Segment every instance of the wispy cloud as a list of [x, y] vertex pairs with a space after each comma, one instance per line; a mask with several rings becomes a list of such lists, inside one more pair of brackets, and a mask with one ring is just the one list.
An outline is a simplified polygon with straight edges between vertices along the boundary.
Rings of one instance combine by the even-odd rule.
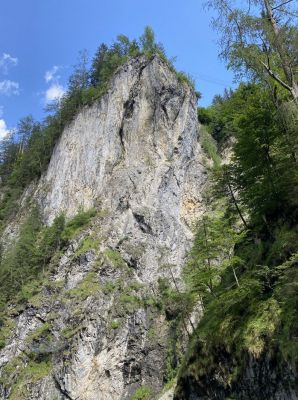
[[7, 96], [14, 95], [19, 95], [20, 91], [19, 90], [19, 83], [14, 81], [8, 80], [2, 80], [4, 81], [0, 81], [0, 94], [7, 95]]
[[0, 119], [0, 140], [4, 139], [9, 133], [9, 129], [7, 127], [6, 123], [4, 119]]
[[57, 83], [54, 83], [48, 88], [45, 94], [45, 98], [46, 102], [50, 102], [61, 99], [65, 92], [65, 90], [63, 86]]
[[18, 63], [18, 59], [17, 57], [13, 57], [9, 54], [7, 53], [3, 53], [0, 59], [0, 71], [5, 74], [8, 74], [10, 68], [16, 66]]
[[53, 81], [57, 82], [60, 78], [59, 74], [58, 76], [57, 74], [58, 70], [62, 67], [54, 65], [51, 70], [46, 71], [45, 76], [45, 81], [48, 83]]
[[55, 65], [49, 70], [47, 71], [46, 72], [44, 77], [47, 84], [50, 84], [49, 88], [46, 90], [45, 95], [45, 102], [47, 103], [61, 99], [65, 92], [65, 88], [61, 85], [59, 81], [61, 77], [58, 73], [58, 71], [63, 67]]

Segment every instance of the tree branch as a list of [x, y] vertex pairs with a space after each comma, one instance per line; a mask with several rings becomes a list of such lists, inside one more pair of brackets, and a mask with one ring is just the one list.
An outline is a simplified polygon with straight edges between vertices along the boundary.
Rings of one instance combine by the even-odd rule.
[[282, 86], [289, 91], [292, 92], [292, 88], [283, 81], [272, 71], [268, 65], [266, 65], [262, 60], [261, 63], [264, 67], [269, 75], [275, 80]]
[[278, 8], [283, 6], [284, 5], [289, 3], [293, 1], [294, 0], [290, 0], [286, 1], [277, 6], [273, 7], [272, 10], [278, 9]]

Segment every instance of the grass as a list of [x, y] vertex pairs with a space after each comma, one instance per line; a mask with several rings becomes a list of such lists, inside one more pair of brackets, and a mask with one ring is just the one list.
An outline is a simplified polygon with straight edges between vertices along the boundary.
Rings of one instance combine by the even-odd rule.
[[131, 398], [131, 400], [149, 400], [152, 392], [151, 393], [151, 389], [147, 386], [143, 386], [139, 388], [138, 388], [135, 392]]
[[47, 322], [45, 322], [33, 332], [29, 335], [27, 336], [26, 341], [28, 343], [30, 343], [42, 337], [46, 336], [50, 333], [51, 329], [51, 325]]
[[10, 400], [18, 400], [28, 398], [29, 393], [27, 389], [29, 385], [33, 385], [45, 377], [49, 375], [52, 369], [52, 363], [49, 357], [44, 357], [44, 359], [39, 362], [33, 360], [29, 360], [22, 355], [16, 357], [3, 367], [1, 376], [0, 381], [4, 388], [10, 387], [11, 391], [9, 397]]
[[23, 369], [18, 377], [17, 381], [12, 387], [11, 393], [9, 399], [12, 400], [18, 400], [27, 398], [27, 388], [28, 384], [33, 384], [39, 381], [43, 378], [49, 375], [52, 369], [52, 365], [50, 361], [47, 360], [39, 362], [30, 361], [28, 365]]
[[188, 74], [182, 71], [175, 71], [178, 81], [183, 84], [184, 83], [186, 83], [188, 85], [195, 91], [195, 82], [193, 78]]
[[69, 339], [71, 338], [78, 333], [81, 329], [80, 325], [75, 327], [68, 327], [64, 328], [61, 332], [61, 334], [64, 338]]
[[5, 347], [7, 339], [9, 339], [10, 336], [16, 324], [14, 319], [8, 318], [6, 317], [2, 320], [1, 318], [2, 325], [0, 329], [0, 350], [4, 347]]
[[111, 249], [107, 249], [104, 254], [105, 254], [106, 258], [111, 262], [114, 267], [119, 268], [125, 266], [124, 260], [122, 258], [119, 252], [115, 250]]
[[94, 218], [97, 214], [97, 210], [93, 208], [87, 211], [81, 211], [69, 221], [67, 223], [61, 235], [61, 237], [64, 241], [68, 241], [72, 239], [84, 228], [88, 225], [92, 218]]
[[71, 298], [76, 298], [82, 300], [82, 301], [86, 299], [100, 290], [100, 286], [95, 272], [89, 272], [85, 277], [75, 288], [71, 289], [66, 292], [67, 296]]
[[105, 294], [109, 294], [114, 292], [119, 288], [119, 284], [115, 283], [117, 282], [112, 281], [108, 281], [103, 287], [102, 289]]
[[91, 250], [95, 250], [98, 248], [99, 244], [99, 240], [97, 240], [89, 236], [85, 237], [80, 243], [78, 248], [75, 253], [76, 258], [77, 257], [81, 255], [86, 253]]
[[204, 126], [201, 126], [200, 131], [201, 138], [201, 142], [203, 149], [208, 156], [212, 160], [215, 167], [219, 167], [221, 163], [221, 159], [219, 155], [218, 156], [217, 146], [215, 141], [207, 130]]

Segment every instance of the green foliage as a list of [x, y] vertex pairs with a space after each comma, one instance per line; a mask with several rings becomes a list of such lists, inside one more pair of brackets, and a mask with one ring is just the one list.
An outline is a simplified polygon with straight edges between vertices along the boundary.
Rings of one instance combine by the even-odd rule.
[[28, 218], [21, 227], [18, 239], [3, 256], [0, 264], [1, 290], [0, 302], [2, 306], [10, 299], [18, 293], [18, 297], [19, 301], [26, 301], [31, 297], [38, 293], [40, 282], [36, 278], [45, 271], [46, 267], [54, 254], [60, 248], [61, 242], [60, 238], [64, 225], [64, 216], [58, 216], [50, 227], [42, 227], [40, 217], [37, 208], [33, 207]]
[[217, 191], [220, 183], [228, 196], [233, 198], [234, 207], [237, 200], [240, 209], [248, 210], [252, 219], [252, 224], [263, 226], [264, 218], [267, 222], [267, 230], [271, 222], [275, 224], [277, 219], [288, 219], [290, 215], [295, 216], [297, 211], [298, 185], [295, 161], [296, 136], [294, 130], [291, 137], [289, 130], [286, 126], [268, 91], [256, 84], [241, 84], [235, 92], [228, 93], [222, 98], [217, 99], [211, 107], [209, 116], [211, 117], [208, 127], [213, 137], [222, 145], [226, 137], [233, 137], [232, 154], [232, 163], [216, 173]]
[[31, 213], [26, 222], [22, 225], [18, 239], [14, 246], [5, 255], [1, 262], [0, 268], [1, 282], [1, 302], [5, 303], [10, 296], [18, 291], [26, 281], [33, 279], [39, 268], [39, 258], [36, 249], [36, 243], [38, 234], [41, 228], [41, 221], [37, 210], [35, 207]]
[[[266, 354], [273, 354], [282, 363], [289, 363], [295, 368], [298, 359], [297, 320], [298, 295], [297, 252], [298, 234], [296, 222], [297, 214], [297, 200], [296, 133], [293, 121], [297, 120], [298, 113], [296, 108], [291, 117], [283, 118], [282, 106], [276, 104], [270, 92], [258, 83], [240, 84], [237, 90], [216, 97], [211, 108], [198, 110], [198, 116], [216, 141], [220, 149], [224, 149], [228, 141], [231, 148], [231, 153], [225, 163], [217, 162], [209, 173], [212, 184], [205, 203], [207, 209], [197, 226], [194, 244], [184, 271], [186, 291], [180, 295], [186, 299], [188, 294], [190, 305], [200, 300], [205, 313], [193, 335], [190, 347], [179, 375], [186, 373], [193, 376], [196, 381], [203, 382], [217, 374], [225, 376], [225, 380], [230, 387], [240, 379], [249, 357], [258, 360]], [[202, 145], [211, 158], [217, 157], [216, 147], [208, 142]], [[219, 369], [218, 361], [223, 355], [227, 358]]]
[[234, 247], [245, 237], [245, 232], [237, 232], [226, 217], [224, 204], [221, 200], [216, 208], [212, 210], [209, 214], [205, 214], [199, 222], [197, 228], [196, 236], [190, 256], [184, 272], [185, 279], [189, 290], [197, 295], [201, 299], [209, 295], [215, 296], [216, 287], [221, 283], [223, 275], [227, 269], [232, 270], [235, 278], [234, 284], [238, 285], [236, 269], [243, 264], [243, 260], [238, 256], [233, 255]]
[[151, 389], [147, 386], [143, 386], [139, 388], [138, 388], [135, 392], [131, 398], [131, 400], [149, 400], [151, 396]]
[[197, 111], [198, 115], [198, 119], [201, 124], [205, 125], [209, 125], [213, 120], [213, 112], [212, 108], [210, 108], [198, 107]]
[[29, 384], [33, 384], [48, 375], [49, 375], [52, 369], [52, 364], [50, 358], [46, 357], [41, 361], [28, 360], [23, 354], [19, 356], [14, 358], [8, 363], [4, 366], [2, 372], [0, 380], [1, 384], [6, 388], [11, 388], [9, 399], [16, 400], [27, 398], [29, 394], [27, 388]]
[[1, 201], [0, 214], [0, 228], [2, 233], [3, 228], [5, 225], [5, 223], [10, 216], [14, 213], [17, 208], [17, 203], [19, 199], [22, 192], [22, 188], [5, 188], [3, 197]]
[[72, 219], [67, 222], [65, 227], [61, 235], [61, 237], [64, 241], [68, 241], [75, 237], [81, 230], [89, 224], [91, 219], [96, 216], [97, 212], [96, 209], [91, 209], [87, 211], [79, 211]]
[[46, 322], [47, 323], [44, 323], [38, 328], [36, 330], [26, 337], [26, 342], [30, 342], [29, 343], [42, 337], [50, 332], [51, 328], [50, 324]]
[[236, 141], [234, 145], [233, 179], [241, 197], [242, 202], [248, 206], [255, 218], [264, 216], [269, 221], [282, 215], [282, 210], [287, 208], [290, 213], [297, 205], [297, 178], [293, 161], [290, 156], [290, 145], [285, 139], [278, 118], [268, 94], [257, 86], [251, 85], [240, 89], [234, 96], [241, 96], [242, 101], [245, 102], [245, 107], [241, 113], [234, 114], [233, 119]]
[[260, 82], [266, 87], [275, 92], [275, 97], [289, 98], [298, 105], [297, 82], [297, 51], [298, 34], [297, 23], [297, 13], [292, 1], [281, 2], [275, 1], [255, 1], [252, 8], [249, 1], [237, 2], [230, 0], [207, 0], [206, 4], [217, 14], [213, 20], [214, 27], [220, 34], [221, 55], [234, 71], [237, 79], [244, 78]]
[[3, 318], [1, 314], [0, 325], [0, 351], [6, 344], [6, 340], [10, 338], [12, 331], [12, 330], [15, 326], [15, 321], [12, 319], [4, 315]]
[[61, 332], [61, 334], [64, 338], [69, 339], [76, 335], [81, 329], [81, 326], [77, 326], [73, 327], [68, 327], [64, 328]]
[[[281, 254], [270, 249], [275, 248], [280, 248], [284, 237], [292, 237], [296, 234], [295, 230], [288, 230], [283, 226], [281, 235], [276, 235], [277, 239], [270, 245], [263, 246], [261, 251], [255, 253], [255, 244], [250, 233], [241, 239], [236, 247], [235, 256], [241, 255], [242, 261], [238, 275], [239, 285], [235, 285], [232, 270], [224, 268], [221, 275], [221, 279], [217, 286], [213, 288], [214, 296], [203, 296], [204, 315], [196, 330], [186, 360], [192, 357], [192, 369], [198, 377], [203, 377], [211, 371], [217, 371], [218, 352], [226, 351], [235, 366], [230, 377], [225, 378], [235, 382], [241, 373], [246, 354], [249, 354], [257, 359], [271, 348], [281, 357], [294, 365], [298, 358], [298, 341], [295, 333], [298, 329], [296, 312], [298, 303], [297, 288], [298, 282], [297, 267], [297, 240], [295, 248], [291, 248], [296, 253], [287, 260], [288, 255], [283, 253], [284, 262], [279, 265]], [[269, 253], [270, 255], [270, 267], [261, 264]], [[194, 286], [195, 293], [201, 293], [201, 289]], [[183, 374], [184, 365], [179, 373]]]
[[220, 166], [221, 162], [220, 156], [218, 154], [216, 142], [208, 132], [206, 128], [202, 126], [200, 129], [201, 141], [202, 146], [207, 155], [212, 159], [214, 167], [217, 168]]
[[118, 289], [118, 284], [113, 281], [108, 281], [103, 287], [102, 289], [105, 294], [107, 294], [112, 293]]
[[27, 391], [26, 384], [31, 383], [37, 382], [43, 378], [49, 375], [52, 369], [52, 365], [50, 361], [44, 361], [38, 362], [30, 361], [28, 365], [21, 371], [18, 377], [16, 384], [12, 386], [12, 390], [11, 392], [10, 399], [15, 400], [22, 398], [26, 398]]
[[107, 249], [104, 254], [114, 267], [119, 268], [125, 266], [124, 260], [123, 259], [120, 253], [116, 250], [111, 249]]
[[[185, 83], [189, 86], [194, 90], [195, 90], [195, 82], [193, 78], [188, 74], [182, 71], [177, 71], [176, 74], [177, 77], [179, 82], [181, 83]], [[197, 97], [200, 97], [200, 93], [198, 91], [197, 93]]]
[[122, 293], [120, 297], [120, 303], [126, 307], [129, 311], [133, 311], [139, 307], [141, 303], [140, 300], [140, 298], [134, 295], [131, 295], [126, 293]]
[[100, 287], [97, 276], [95, 272], [89, 272], [79, 284], [74, 288], [67, 291], [67, 296], [71, 298], [76, 298], [82, 301], [100, 290]]
[[115, 330], [119, 328], [121, 326], [120, 321], [116, 320], [113, 320], [110, 325], [111, 327], [111, 329]]
[[79, 256], [91, 250], [96, 250], [98, 247], [99, 243], [100, 242], [92, 237], [88, 236], [81, 241], [78, 248], [75, 253], [75, 256]]

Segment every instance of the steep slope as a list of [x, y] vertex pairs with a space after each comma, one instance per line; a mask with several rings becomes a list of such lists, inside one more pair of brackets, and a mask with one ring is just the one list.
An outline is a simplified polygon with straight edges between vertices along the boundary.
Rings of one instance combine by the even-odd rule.
[[159, 58], [139, 57], [131, 60], [117, 71], [110, 84], [108, 92], [94, 105], [82, 109], [73, 122], [63, 133], [54, 151], [47, 171], [39, 183], [33, 197], [37, 202], [45, 222], [49, 225], [62, 212], [69, 218], [74, 216], [82, 209], [87, 210], [94, 207], [98, 210], [86, 228], [75, 235], [64, 252], [52, 260], [51, 269], [39, 292], [14, 319], [11, 337], [0, 353], [1, 381], [0, 395], [2, 399], [56, 399], [105, 400], [130, 399], [137, 389], [156, 395], [162, 389], [166, 368], [166, 356], [170, 330], [165, 315], [157, 303], [159, 277], [167, 277], [173, 285], [173, 277], [179, 275], [192, 239], [192, 224], [201, 212], [201, 199], [206, 177], [201, 161], [202, 154], [198, 142], [198, 130], [195, 94], [187, 84], [179, 82], [175, 73]]

